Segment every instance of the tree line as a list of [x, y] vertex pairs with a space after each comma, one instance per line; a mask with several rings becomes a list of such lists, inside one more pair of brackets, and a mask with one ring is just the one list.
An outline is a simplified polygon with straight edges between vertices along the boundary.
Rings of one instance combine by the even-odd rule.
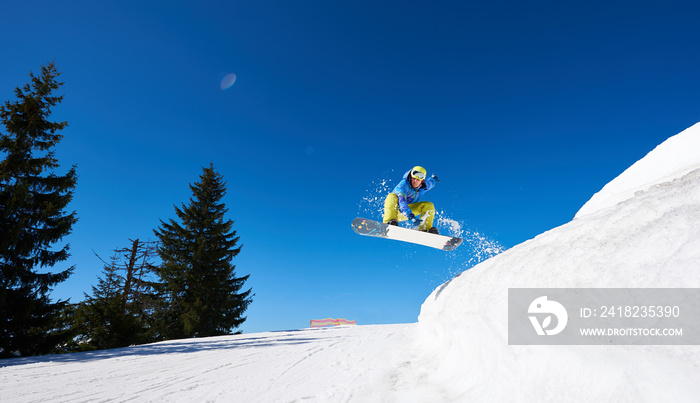
[[116, 249], [108, 260], [101, 259], [103, 268], [97, 283], [81, 303], [72, 303], [68, 300], [52, 301], [49, 295], [54, 286], [69, 279], [75, 266], [52, 272], [55, 266], [70, 259], [69, 244], [59, 245], [78, 220], [77, 212], [68, 210], [78, 178], [75, 164], [63, 175], [56, 173], [60, 166], [54, 150], [63, 137], [60, 132], [68, 126], [67, 122], [50, 121], [52, 109], [64, 98], [55, 94], [62, 84], [54, 62], [41, 66], [41, 75], [29, 74], [30, 82], [15, 89], [16, 100], [4, 102], [0, 108], [0, 119], [6, 130], [0, 133], [0, 275], [0, 358], [112, 348], [171, 339], [230, 334], [246, 320], [244, 314], [253, 299], [252, 289], [243, 289], [249, 276], [237, 276], [232, 260], [242, 249], [222, 198], [226, 195], [226, 182], [211, 164], [203, 169], [198, 181], [190, 185], [192, 196], [188, 203], [175, 208], [176, 219], [162, 220], [154, 233], [156, 241], [129, 240], [126, 246]]

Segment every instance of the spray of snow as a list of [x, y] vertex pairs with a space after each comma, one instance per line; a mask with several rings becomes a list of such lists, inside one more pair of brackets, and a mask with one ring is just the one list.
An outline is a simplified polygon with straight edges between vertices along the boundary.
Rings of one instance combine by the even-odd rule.
[[444, 211], [441, 211], [438, 215], [437, 224], [438, 228], [446, 230], [445, 234], [456, 237], [462, 238], [464, 233], [462, 223], [450, 218], [446, 217]]
[[448, 217], [444, 211], [438, 213], [437, 225], [441, 233], [446, 235], [463, 238], [465, 243], [471, 247], [469, 254], [470, 258], [465, 261], [465, 270], [498, 254], [502, 253], [505, 249], [499, 242], [479, 232], [465, 228], [464, 223]]
[[362, 198], [358, 206], [358, 212], [357, 216], [367, 218], [380, 220], [383, 215], [385, 196], [392, 191], [395, 185], [391, 180], [395, 180], [394, 176], [395, 170], [385, 172], [379, 178], [371, 181], [365, 190]]
[[434, 285], [438, 285], [475, 266], [480, 263], [497, 255], [505, 251], [505, 247], [495, 240], [475, 230], [469, 229], [463, 221], [452, 219], [444, 210], [437, 213], [437, 226], [441, 234], [463, 238], [463, 245], [451, 252], [443, 254], [443, 263], [425, 272], [431, 274], [434, 278], [432, 282]]

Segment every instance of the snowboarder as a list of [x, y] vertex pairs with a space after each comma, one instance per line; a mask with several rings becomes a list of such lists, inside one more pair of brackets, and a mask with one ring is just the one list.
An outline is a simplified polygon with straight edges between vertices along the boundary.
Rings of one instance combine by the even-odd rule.
[[435, 208], [432, 202], [419, 202], [420, 197], [426, 192], [434, 187], [439, 180], [435, 174], [426, 179], [427, 171], [422, 166], [416, 166], [406, 173], [400, 182], [390, 194], [386, 198], [384, 208], [383, 222], [390, 225], [398, 225], [399, 221], [409, 221], [414, 229], [425, 231], [436, 234], [439, 233], [436, 227], [432, 227], [435, 214]]

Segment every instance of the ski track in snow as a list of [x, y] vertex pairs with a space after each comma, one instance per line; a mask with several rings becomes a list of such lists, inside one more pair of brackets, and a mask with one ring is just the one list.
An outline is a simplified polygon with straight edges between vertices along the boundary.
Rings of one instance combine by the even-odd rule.
[[209, 338], [172, 341], [105, 351], [13, 359], [0, 362], [0, 400], [4, 402], [31, 402], [162, 401], [177, 402], [210, 401], [271, 402], [316, 401], [348, 401], [359, 396], [372, 396], [372, 383], [387, 376], [396, 361], [393, 357], [402, 351], [393, 347], [404, 344], [410, 329], [417, 325], [355, 326], [215, 337]]

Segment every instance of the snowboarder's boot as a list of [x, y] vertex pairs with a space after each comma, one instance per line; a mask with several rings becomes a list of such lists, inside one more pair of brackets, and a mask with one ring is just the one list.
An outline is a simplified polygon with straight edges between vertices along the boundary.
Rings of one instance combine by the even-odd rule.
[[439, 234], [439, 232], [437, 228], [438, 227], [432, 227], [426, 232], [434, 234]]
[[397, 226], [399, 225], [397, 219], [390, 219], [387, 223], [388, 225], [392, 225]]

